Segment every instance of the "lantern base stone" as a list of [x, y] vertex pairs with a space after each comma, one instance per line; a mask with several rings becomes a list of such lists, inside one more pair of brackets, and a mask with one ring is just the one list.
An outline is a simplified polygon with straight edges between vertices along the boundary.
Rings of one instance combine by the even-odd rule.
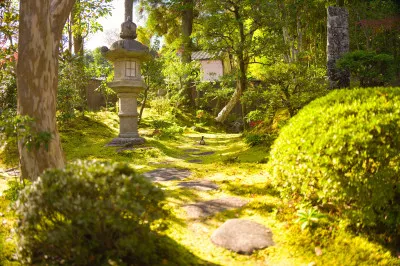
[[113, 146], [120, 147], [134, 145], [140, 145], [145, 143], [145, 139], [140, 137], [126, 138], [116, 137], [118, 138], [115, 138], [105, 146]]

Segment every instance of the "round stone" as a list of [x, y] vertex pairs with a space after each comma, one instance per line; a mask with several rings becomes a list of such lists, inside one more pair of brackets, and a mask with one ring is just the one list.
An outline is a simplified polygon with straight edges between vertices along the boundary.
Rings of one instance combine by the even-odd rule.
[[240, 254], [250, 255], [254, 250], [263, 249], [274, 245], [272, 237], [273, 235], [270, 229], [260, 224], [253, 221], [242, 219], [232, 219], [227, 221], [222, 225], [213, 233], [211, 237], [211, 241], [216, 245], [231, 250]]

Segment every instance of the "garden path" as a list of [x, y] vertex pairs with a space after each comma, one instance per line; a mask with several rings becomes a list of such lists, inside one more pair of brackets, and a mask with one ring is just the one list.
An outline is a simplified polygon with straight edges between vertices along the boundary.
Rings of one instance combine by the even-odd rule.
[[[271, 230], [260, 224], [250, 220], [242, 219], [226, 219], [224, 223], [211, 235], [210, 240], [214, 244], [241, 254], [246, 254], [250, 255], [254, 250], [266, 248], [273, 245], [272, 234]], [[214, 194], [207, 200], [200, 198], [193, 202], [180, 204], [179, 208], [183, 211], [185, 220], [190, 220], [199, 223], [206, 223], [207, 219], [224, 212], [237, 210], [248, 204], [252, 200], [246, 198], [234, 196], [219, 196]], [[213, 192], [223, 190], [216, 183], [205, 178], [192, 180], [193, 173], [191, 169], [173, 167], [173, 161], [164, 161], [171, 167], [167, 168], [163, 167], [144, 173], [144, 176], [155, 182], [162, 184], [169, 182], [180, 181], [173, 189], [189, 189], [212, 193]], [[211, 149], [205, 151], [200, 148], [187, 148], [182, 150], [184, 156], [180, 156], [189, 163], [203, 164], [203, 159], [207, 161], [208, 157], [217, 153]], [[229, 165], [225, 165], [224, 168], [229, 168]], [[192, 157], [200, 159], [191, 159]], [[186, 179], [192, 179], [187, 182]]]

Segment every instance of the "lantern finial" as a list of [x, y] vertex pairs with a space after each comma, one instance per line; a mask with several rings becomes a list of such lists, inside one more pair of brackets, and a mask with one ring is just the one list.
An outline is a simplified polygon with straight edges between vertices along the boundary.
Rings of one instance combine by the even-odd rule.
[[131, 17], [128, 17], [126, 21], [121, 24], [121, 30], [120, 37], [123, 39], [134, 39], [137, 37], [136, 30], [137, 27], [135, 23], [133, 23]]

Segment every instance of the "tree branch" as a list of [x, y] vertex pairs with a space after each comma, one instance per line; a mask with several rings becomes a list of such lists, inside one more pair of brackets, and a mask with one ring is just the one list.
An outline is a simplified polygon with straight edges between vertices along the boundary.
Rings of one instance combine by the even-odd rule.
[[52, 0], [50, 6], [51, 19], [51, 23], [52, 31], [57, 41], [58, 42], [61, 38], [62, 31], [68, 17], [72, 9], [75, 2], [75, 0]]

